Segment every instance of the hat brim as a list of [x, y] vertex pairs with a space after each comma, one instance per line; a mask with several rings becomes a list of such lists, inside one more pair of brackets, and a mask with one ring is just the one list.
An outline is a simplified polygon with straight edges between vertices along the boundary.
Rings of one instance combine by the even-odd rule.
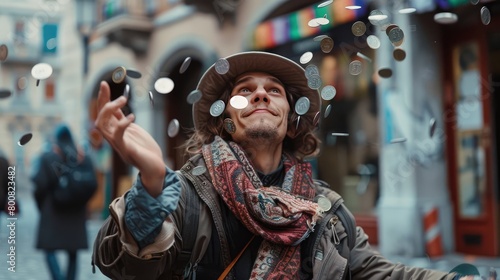
[[[290, 59], [284, 57], [276, 54], [256, 51], [250, 51], [236, 54], [225, 58], [229, 63], [229, 71], [224, 74], [219, 74], [215, 69], [215, 64], [210, 67], [203, 75], [200, 80], [197, 89], [201, 91], [202, 95], [201, 99], [197, 102], [193, 104], [193, 118], [195, 129], [199, 130], [204, 128], [210, 118], [213, 118], [210, 113], [210, 108], [213, 103], [219, 99], [228, 83], [234, 82], [235, 78], [245, 73], [252, 72], [262, 72], [273, 76], [280, 80], [286, 87], [292, 87], [296, 88], [299, 96], [294, 96], [294, 101], [303, 96], [308, 98], [310, 102], [310, 107], [308, 111], [303, 117], [308, 118], [311, 124], [320, 111], [321, 99], [318, 91], [309, 88], [304, 68]], [[294, 105], [290, 104], [292, 110]]]

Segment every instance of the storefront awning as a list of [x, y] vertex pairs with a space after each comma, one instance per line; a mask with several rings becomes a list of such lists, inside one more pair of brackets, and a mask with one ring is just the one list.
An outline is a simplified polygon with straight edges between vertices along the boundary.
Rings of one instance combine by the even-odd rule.
[[[335, 0], [333, 3], [324, 7], [320, 7], [316, 4], [288, 14], [271, 19], [260, 24], [256, 28], [253, 35], [253, 49], [268, 49], [288, 42], [293, 41], [326, 31], [334, 26], [344, 23], [352, 21], [366, 14], [368, 0]], [[322, 18], [325, 17], [329, 20], [328, 24], [315, 27], [308, 26], [308, 22], [315, 18]], [[346, 6], [360, 6], [360, 9], [347, 9]]]

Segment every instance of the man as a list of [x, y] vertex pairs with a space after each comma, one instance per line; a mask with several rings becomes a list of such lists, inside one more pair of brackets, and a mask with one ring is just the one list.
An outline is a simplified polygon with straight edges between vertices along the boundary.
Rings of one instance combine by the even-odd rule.
[[[164, 166], [161, 149], [149, 134], [133, 122], [133, 115], [125, 116], [119, 109], [126, 104], [125, 96], [109, 102], [110, 91], [107, 83], [102, 83], [98, 99], [99, 114], [95, 125], [124, 160], [136, 166], [140, 172], [136, 182], [129, 192], [112, 203], [110, 209], [112, 216], [102, 227], [95, 242], [93, 261], [108, 277], [127, 279], [182, 279], [271, 279], [452, 279], [457, 275], [392, 264], [371, 249], [366, 236], [360, 227], [349, 233], [347, 225], [356, 223], [350, 214], [344, 221], [335, 215], [326, 217], [332, 205], [339, 206], [340, 199], [324, 203], [325, 198], [335, 199], [338, 195], [311, 178], [311, 166], [302, 159], [317, 155], [320, 143], [313, 132], [320, 117], [320, 97], [317, 91], [309, 88], [304, 69], [292, 61], [277, 55], [259, 52], [245, 52], [228, 57], [207, 70], [197, 87], [203, 94], [200, 100], [194, 104], [193, 115], [196, 130], [186, 145], [186, 151], [193, 156], [180, 171], [175, 172]], [[187, 253], [190, 257], [188, 266], [180, 265], [179, 259], [186, 253], [183, 249], [190, 238], [184, 229], [194, 228], [196, 243]], [[199, 213], [199, 221], [195, 226], [191, 216], [183, 216], [191, 211], [190, 190], [202, 201]], [[314, 230], [323, 232], [317, 239], [314, 256], [306, 255]], [[349, 236], [354, 237], [355, 245], [344, 257]], [[243, 105], [236, 105], [234, 101], [243, 101]]]

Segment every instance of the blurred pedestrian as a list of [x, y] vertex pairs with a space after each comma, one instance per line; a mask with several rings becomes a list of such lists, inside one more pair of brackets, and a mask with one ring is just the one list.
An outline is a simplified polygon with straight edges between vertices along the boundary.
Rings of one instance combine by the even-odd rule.
[[9, 184], [8, 173], [8, 167], [10, 166], [7, 158], [1, 149], [0, 150], [0, 213], [4, 212], [3, 211], [7, 212], [6, 207], [7, 209], [8, 193]]
[[[86, 221], [86, 205], [74, 206], [62, 206], [56, 203], [57, 194], [60, 188], [69, 188], [68, 183], [74, 183], [63, 174], [69, 173], [74, 176], [71, 172], [83, 162], [91, 162], [77, 146], [67, 125], [61, 124], [55, 129], [54, 140], [50, 148], [42, 151], [35, 165], [31, 179], [34, 184], [34, 194], [40, 214], [37, 236], [36, 247], [45, 251], [47, 264], [53, 280], [67, 279], [68, 280], [75, 280], [77, 272], [77, 251], [88, 248]], [[65, 278], [64, 278], [55, 254], [56, 250], [65, 250], [68, 255], [68, 264]], [[88, 174], [82, 174], [86, 177], [94, 177], [92, 164]]]

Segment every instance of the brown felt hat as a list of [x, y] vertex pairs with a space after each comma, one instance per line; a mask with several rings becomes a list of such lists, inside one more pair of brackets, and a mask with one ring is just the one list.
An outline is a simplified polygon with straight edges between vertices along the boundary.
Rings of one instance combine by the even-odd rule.
[[[307, 113], [300, 117], [305, 118], [307, 121], [300, 120], [300, 123], [314, 125], [318, 122], [321, 103], [319, 92], [308, 87], [308, 82], [305, 74], [305, 70], [300, 65], [289, 59], [279, 55], [271, 53], [255, 51], [249, 51], [235, 54], [225, 58], [229, 64], [229, 71], [224, 74], [217, 73], [214, 63], [202, 76], [197, 87], [202, 93], [201, 99], [193, 105], [193, 119], [196, 130], [203, 130], [206, 126], [208, 120], [212, 117], [210, 113], [210, 108], [213, 103], [220, 98], [228, 83], [234, 82], [235, 78], [246, 72], [264, 72], [277, 78], [284, 84], [285, 88], [292, 87], [298, 89], [297, 93], [292, 97], [296, 102], [300, 97], [305, 96], [310, 100], [310, 107]], [[294, 112], [294, 108], [295, 104], [290, 104], [291, 112]]]

